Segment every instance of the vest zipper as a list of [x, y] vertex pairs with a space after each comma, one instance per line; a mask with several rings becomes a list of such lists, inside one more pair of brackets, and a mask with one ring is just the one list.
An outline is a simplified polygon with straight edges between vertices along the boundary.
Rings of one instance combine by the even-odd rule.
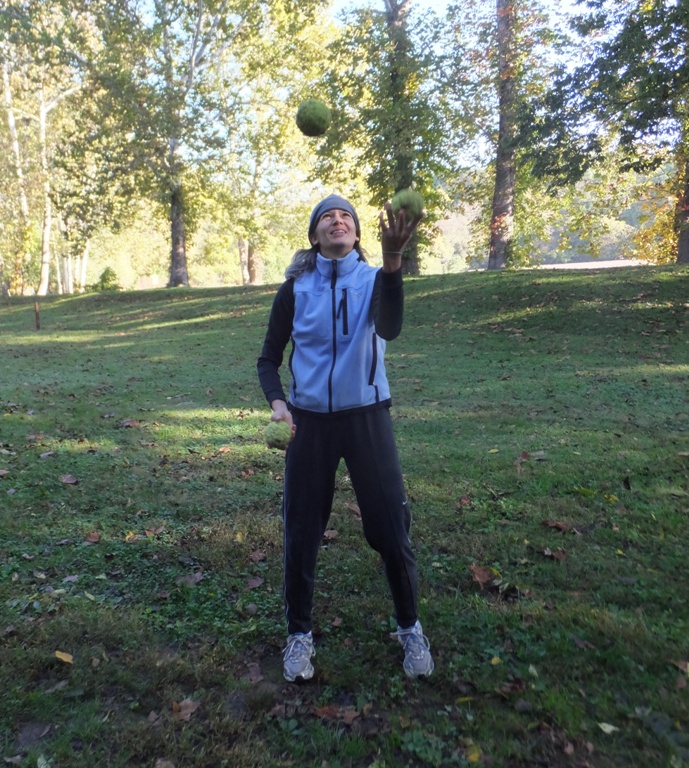
[[332, 322], [332, 363], [328, 379], [328, 408], [329, 412], [333, 412], [333, 376], [335, 367], [337, 351], [337, 309], [336, 292], [337, 270], [337, 260], [332, 259], [331, 286], [331, 300]]
[[342, 326], [344, 335], [348, 335], [348, 313], [347, 292], [347, 288], [342, 289], [342, 297], [338, 309], [337, 315], [338, 319], [342, 316]]

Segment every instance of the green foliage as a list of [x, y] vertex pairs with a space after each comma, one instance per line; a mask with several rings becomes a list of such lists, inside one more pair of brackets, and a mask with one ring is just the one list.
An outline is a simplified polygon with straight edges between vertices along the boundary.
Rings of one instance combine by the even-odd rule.
[[622, 4], [616, 0], [602, 0], [592, 5], [591, 11], [576, 18], [572, 26], [584, 39], [575, 44], [589, 44], [589, 60], [571, 72], [562, 69], [553, 89], [526, 114], [523, 129], [531, 120], [543, 142], [536, 148], [540, 158], [539, 169], [565, 180], [577, 179], [603, 153], [606, 130], [619, 137], [620, 148], [626, 153], [626, 167], [639, 171], [655, 167], [667, 157], [667, 150], [675, 147], [686, 120], [684, 94], [689, 83], [685, 57], [673, 53], [682, 51], [688, 22], [685, 5], [655, 0]]
[[118, 282], [117, 272], [110, 267], [106, 267], [101, 274], [97, 282], [88, 286], [89, 290], [97, 292], [112, 291], [117, 291], [122, 289]]
[[533, 246], [544, 239], [552, 215], [552, 206], [542, 192], [542, 185], [534, 177], [528, 155], [530, 144], [526, 133], [519, 129], [518, 116], [527, 104], [545, 90], [553, 72], [553, 61], [562, 44], [540, 3], [515, 0], [495, 6], [479, 1], [450, 6], [448, 27], [450, 42], [446, 47], [450, 57], [456, 90], [464, 93], [460, 102], [473, 117], [474, 171], [467, 177], [472, 181], [466, 186], [465, 197], [481, 207], [481, 213], [474, 226], [476, 237], [471, 249], [473, 263], [488, 263], [488, 253], [492, 253], [490, 266], [501, 268], [505, 263], [515, 266], [538, 262], [537, 250]]
[[[656, 0], [622, 3], [615, 0], [600, 0], [589, 4], [589, 10], [575, 19], [573, 27], [581, 36], [580, 43], [590, 50], [585, 62], [573, 70], [562, 70], [552, 90], [525, 110], [521, 126], [531, 142], [536, 171], [561, 183], [575, 181], [604, 157], [613, 139], [623, 170], [647, 172], [671, 162], [675, 163], [675, 182], [670, 196], [676, 202], [672, 228], [676, 234], [653, 239], [648, 255], [662, 262], [674, 257], [689, 261], [689, 252], [680, 253], [678, 232], [687, 228], [686, 213], [687, 186], [686, 151], [689, 134], [686, 95], [689, 79], [685, 44], [689, 22], [686, 4]], [[642, 235], [650, 235], [648, 228]]]
[[333, 108], [333, 124], [318, 149], [317, 175], [328, 184], [340, 187], [365, 182], [365, 198], [377, 210], [399, 190], [413, 186], [425, 198], [427, 217], [417, 236], [422, 247], [431, 241], [436, 231], [434, 225], [450, 207], [452, 196], [447, 191], [453, 186], [459, 161], [457, 149], [456, 116], [450, 109], [449, 90], [438, 58], [433, 52], [437, 48], [440, 25], [434, 14], [414, 15], [410, 5], [394, 2], [387, 13], [371, 9], [357, 9], [345, 17], [341, 34], [329, 47], [331, 59], [321, 86]]

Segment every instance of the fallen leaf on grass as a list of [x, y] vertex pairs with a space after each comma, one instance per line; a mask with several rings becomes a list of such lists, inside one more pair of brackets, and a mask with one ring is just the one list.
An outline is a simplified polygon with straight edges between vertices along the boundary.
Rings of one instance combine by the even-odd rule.
[[528, 452], [523, 451], [518, 458], [514, 460], [514, 465], [516, 468], [518, 473], [521, 472], [521, 464], [529, 460], [530, 456]]
[[173, 702], [172, 707], [172, 714], [174, 720], [181, 721], [189, 721], [191, 717], [197, 710], [200, 706], [200, 702], [189, 699], [186, 699], [180, 702]]
[[268, 716], [271, 717], [283, 718], [287, 717], [287, 703], [278, 703], [268, 712]]
[[247, 582], [247, 587], [250, 589], [254, 589], [259, 587], [265, 582], [264, 578], [260, 577], [254, 577]]
[[334, 627], [338, 627], [342, 625], [343, 621], [344, 620], [340, 617], [336, 617], [332, 622], [332, 626]]
[[46, 451], [48, 452], [41, 453], [39, 456], [39, 458], [44, 459], [54, 455], [54, 452], [52, 451]]
[[681, 660], [673, 660], [671, 663], [685, 673], [689, 674], [689, 661]]
[[313, 713], [316, 717], [327, 720], [336, 720], [341, 722], [347, 726], [351, 726], [355, 719], [360, 718], [360, 713], [356, 710], [350, 709], [346, 709], [332, 705], [328, 705], [320, 707], [314, 708]]
[[250, 664], [246, 673], [242, 678], [242, 679], [254, 684], [263, 681], [264, 679], [260, 666], [257, 662]]
[[345, 710], [342, 715], [341, 722], [347, 726], [351, 726], [355, 719], [357, 719], [361, 714], [355, 710], [349, 710]]
[[613, 725], [603, 722], [598, 724], [599, 728], [605, 733], [610, 735], [620, 730], [619, 728]]
[[466, 761], [470, 764], [477, 764], [482, 761], [483, 755], [480, 746], [474, 743], [472, 739], [468, 738], [462, 740], [462, 746], [461, 750]]
[[578, 648], [582, 650], [595, 650], [596, 646], [589, 642], [578, 637], [574, 637], [574, 641]]
[[265, 561], [267, 558], [266, 553], [262, 551], [255, 551], [251, 553], [250, 558], [255, 564]]
[[541, 522], [543, 526], [552, 528], [562, 532], [570, 530], [570, 524], [562, 522], [553, 520], [545, 520]]
[[154, 768], [176, 768], [175, 764], [170, 761], [165, 759], [160, 758], [156, 760]]
[[158, 535], [164, 532], [165, 529], [163, 525], [159, 527], [154, 529], [146, 529], [145, 532], [146, 537], [150, 537]]
[[65, 484], [70, 484], [74, 485], [79, 483], [79, 480], [74, 476], [70, 474], [65, 474], [60, 476], [59, 481]]
[[339, 534], [337, 530], [333, 529], [329, 529], [324, 532], [324, 538], [328, 540], [333, 540], [338, 537]]
[[515, 693], [521, 693], [527, 690], [529, 687], [528, 683], [524, 680], [520, 678], [516, 678], [502, 684], [497, 690], [498, 693], [504, 696], [508, 696]]
[[45, 694], [51, 694], [64, 689], [69, 685], [69, 680], [61, 680], [49, 688], [45, 690]]
[[0, 477], [3, 477], [9, 474], [9, 470], [0, 470]]
[[90, 533], [89, 533], [85, 539], [86, 542], [93, 543], [98, 543], [100, 538], [98, 532], [94, 531]]
[[125, 419], [120, 422], [120, 426], [124, 428], [133, 428], [141, 426], [141, 422], [133, 419]]
[[199, 583], [203, 578], [203, 571], [197, 571], [193, 573], [185, 576], [181, 576], [176, 579], [176, 583], [187, 586], [192, 587]]
[[566, 552], [561, 547], [552, 552], [549, 548], [543, 549], [543, 554], [547, 557], [554, 559], [561, 563], [566, 557]]
[[73, 664], [73, 657], [71, 654], [60, 651], [55, 651], [55, 657], [59, 660], [69, 664]]
[[474, 563], [469, 566], [474, 580], [483, 588], [490, 583], [494, 579], [496, 575], [493, 569], [479, 566]]

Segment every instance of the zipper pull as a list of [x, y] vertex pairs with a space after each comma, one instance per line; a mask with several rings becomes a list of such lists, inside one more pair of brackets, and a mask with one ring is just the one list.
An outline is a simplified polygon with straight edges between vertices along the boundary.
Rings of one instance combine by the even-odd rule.
[[342, 296], [338, 306], [337, 315], [337, 319], [343, 318], [343, 332], [346, 336], [348, 333], [348, 317], [347, 294], [347, 288], [342, 289]]

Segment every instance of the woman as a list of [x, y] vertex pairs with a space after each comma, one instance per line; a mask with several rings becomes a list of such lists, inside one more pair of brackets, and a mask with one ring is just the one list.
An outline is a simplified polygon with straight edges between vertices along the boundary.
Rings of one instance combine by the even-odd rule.
[[[421, 217], [407, 221], [404, 210], [395, 218], [388, 202], [379, 217], [383, 254], [382, 270], [367, 265], [361, 249], [359, 220], [352, 204], [333, 194], [313, 208], [307, 235], [312, 248], [296, 253], [274, 301], [258, 369], [260, 383], [272, 410], [271, 420], [287, 422], [293, 435], [287, 450], [283, 502], [284, 538], [284, 596], [289, 638], [284, 654], [284, 676], [289, 682], [313, 677], [312, 607], [317, 556], [331, 510], [338, 464], [344, 458], [360, 508], [365, 539], [381, 555], [392, 594], [398, 627], [395, 635], [405, 650], [404, 669], [409, 677], [429, 676], [434, 668], [429, 645], [417, 616], [417, 573], [409, 536], [410, 518], [389, 410], [391, 400], [384, 364], [385, 341], [395, 338], [401, 330], [403, 311], [401, 255]], [[292, 377], [288, 401], [278, 375], [285, 348], [292, 339], [289, 367]]]

